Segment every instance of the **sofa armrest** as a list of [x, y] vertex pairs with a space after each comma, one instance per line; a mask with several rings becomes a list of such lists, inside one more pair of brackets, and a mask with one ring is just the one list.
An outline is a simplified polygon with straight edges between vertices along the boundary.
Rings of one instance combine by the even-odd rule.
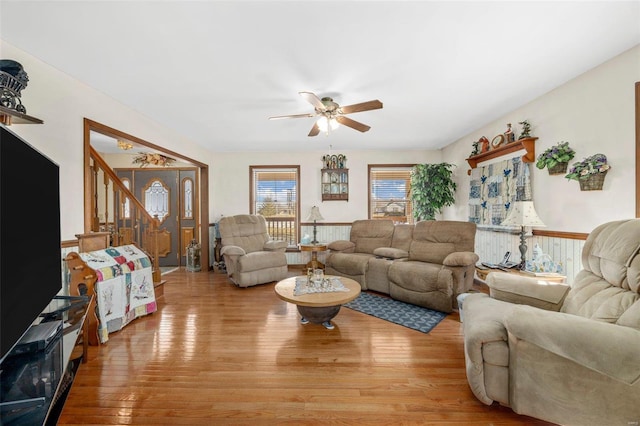
[[580, 365], [622, 382], [632, 385], [640, 380], [640, 330], [629, 327], [598, 321], [569, 314], [545, 311], [526, 306], [517, 306], [505, 316], [505, 324], [508, 332], [517, 338], [531, 343], [559, 356], [570, 360]]
[[374, 255], [377, 256], [390, 259], [401, 259], [408, 258], [408, 252], [404, 250], [390, 247], [379, 247], [381, 248], [376, 248], [373, 252]]
[[221, 255], [239, 256], [247, 254], [245, 250], [238, 246], [228, 245], [230, 246], [226, 246], [222, 247], [221, 251]]
[[474, 265], [479, 260], [479, 256], [473, 252], [453, 252], [446, 256], [443, 262], [443, 265], [448, 266], [463, 266]]
[[486, 282], [490, 289], [490, 294], [492, 298], [516, 304], [523, 304], [551, 311], [559, 311], [570, 288], [567, 284], [552, 283], [533, 277], [527, 277], [516, 274], [493, 272], [488, 275]]
[[270, 240], [265, 243], [263, 247], [265, 251], [285, 251], [287, 247], [287, 242], [282, 240]]
[[332, 242], [328, 244], [327, 248], [333, 252], [353, 253], [355, 248], [355, 243], [351, 241], [345, 240], [338, 240]]

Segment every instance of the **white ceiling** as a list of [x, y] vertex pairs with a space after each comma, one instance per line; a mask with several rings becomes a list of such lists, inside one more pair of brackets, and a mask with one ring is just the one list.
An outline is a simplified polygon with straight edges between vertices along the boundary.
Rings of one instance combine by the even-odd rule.
[[[331, 148], [339, 150], [438, 149], [628, 49], [640, 42], [640, 1], [501, 2], [381, 1], [88, 1], [22, 1], [0, 0], [0, 38], [214, 151], [312, 151]], [[269, 121], [268, 116], [310, 112], [314, 109], [297, 94], [309, 90], [345, 105], [379, 98], [385, 108], [349, 116], [372, 127], [366, 134], [342, 127], [328, 136], [306, 137], [313, 124], [312, 118]]]

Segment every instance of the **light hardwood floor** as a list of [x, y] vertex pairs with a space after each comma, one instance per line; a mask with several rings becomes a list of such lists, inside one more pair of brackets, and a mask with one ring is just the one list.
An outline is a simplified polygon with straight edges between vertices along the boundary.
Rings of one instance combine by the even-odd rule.
[[541, 425], [546, 423], [516, 414], [506, 407], [482, 405], [470, 392], [465, 375], [461, 326], [457, 314], [451, 314], [427, 335], [345, 308], [334, 319], [335, 329], [331, 331], [315, 324], [301, 325], [295, 306], [278, 299], [271, 284], [242, 289], [235, 286], [220, 272], [189, 273], [181, 270], [164, 276], [167, 280], [157, 313], [136, 320], [121, 331], [111, 335], [108, 344], [90, 348], [88, 363], [81, 365], [58, 424], [97, 425], [164, 425], [274, 424], [407, 425], [419, 424], [478, 425]]

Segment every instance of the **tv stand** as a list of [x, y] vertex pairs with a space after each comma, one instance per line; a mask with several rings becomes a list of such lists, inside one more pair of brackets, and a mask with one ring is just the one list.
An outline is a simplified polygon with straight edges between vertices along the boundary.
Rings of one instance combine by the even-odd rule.
[[[57, 420], [49, 418], [49, 414], [64, 403], [64, 398], [60, 398], [68, 384], [67, 377], [72, 374], [69, 370], [70, 364], [76, 364], [72, 356], [80, 335], [85, 330], [84, 322], [94, 296], [56, 296], [41, 315], [42, 321], [55, 321], [63, 323], [63, 330], [44, 347], [34, 347], [32, 351], [21, 352], [19, 346], [14, 347], [0, 365], [0, 424], [5, 426], [29, 424], [38, 425], [55, 424]], [[84, 351], [82, 356], [87, 357]]]
[[30, 398], [16, 401], [4, 402], [0, 403], [0, 412], [5, 413], [3, 412], [21, 410], [44, 405], [45, 401], [45, 397], [38, 397], [36, 398]]

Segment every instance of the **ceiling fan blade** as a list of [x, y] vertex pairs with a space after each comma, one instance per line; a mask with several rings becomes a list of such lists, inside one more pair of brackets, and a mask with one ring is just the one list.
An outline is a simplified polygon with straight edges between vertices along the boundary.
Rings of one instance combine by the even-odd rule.
[[315, 116], [316, 114], [309, 113], [306, 113], [302, 114], [297, 114], [289, 115], [275, 116], [269, 117], [269, 120], [283, 119], [290, 118], [306, 118]]
[[365, 132], [369, 130], [370, 128], [371, 127], [364, 124], [343, 116], [338, 116], [334, 118], [339, 122], [339, 123], [352, 128], [361, 132]]
[[308, 135], [310, 137], [316, 136], [320, 133], [320, 129], [317, 123], [317, 121], [312, 128]]
[[343, 114], [348, 114], [365, 111], [379, 109], [383, 108], [383, 104], [378, 100], [373, 100], [365, 102], [356, 104], [339, 107]]
[[318, 96], [311, 92], [299, 92], [300, 95], [312, 105], [317, 109], [321, 111], [325, 111], [326, 107]]

